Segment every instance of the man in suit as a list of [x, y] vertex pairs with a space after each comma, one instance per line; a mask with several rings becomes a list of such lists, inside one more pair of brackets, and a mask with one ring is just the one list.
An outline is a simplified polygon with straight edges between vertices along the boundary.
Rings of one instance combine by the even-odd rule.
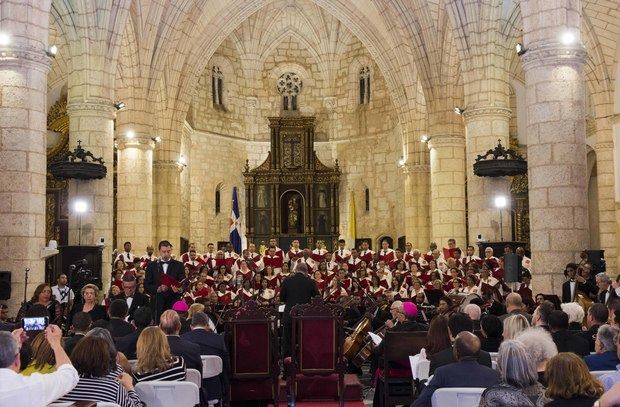
[[152, 315], [152, 311], [148, 306], [144, 306], [137, 309], [134, 313], [134, 318], [131, 323], [136, 329], [132, 332], [116, 340], [116, 344], [117, 350], [121, 352], [129, 359], [137, 359], [136, 351], [137, 341], [144, 328], [151, 326], [153, 322]]
[[[456, 337], [462, 332], [467, 332], [472, 333], [473, 329], [473, 323], [467, 314], [461, 313], [455, 313], [450, 316], [448, 323], [448, 328], [451, 339], [454, 343]], [[432, 375], [437, 368], [456, 362], [453, 350], [453, 348], [449, 348], [429, 356], [430, 366], [429, 375]], [[490, 368], [492, 365], [490, 354], [480, 349], [476, 356], [476, 360], [482, 365]], [[478, 348], [481, 346], [478, 340]]]
[[144, 286], [146, 291], [151, 297], [151, 305], [156, 316], [156, 318], [163, 313], [163, 311], [171, 309], [174, 302], [180, 298], [181, 294], [181, 289], [174, 284], [169, 285], [163, 284], [163, 276], [164, 274], [180, 283], [185, 277], [183, 265], [182, 263], [171, 258], [172, 250], [172, 246], [170, 242], [166, 240], [162, 240], [158, 245], [160, 258], [156, 261], [149, 264], [146, 270]]
[[468, 387], [478, 387], [485, 388], [500, 384], [500, 373], [488, 367], [483, 366], [479, 363], [480, 353], [480, 342], [479, 338], [470, 332], [464, 331], [458, 334], [454, 342], [454, 348], [449, 350], [454, 353], [454, 359], [457, 363], [451, 363], [438, 368], [434, 373], [433, 377], [419, 396], [412, 405], [412, 407], [423, 407], [430, 406], [433, 393], [437, 390], [443, 388]]
[[507, 318], [514, 315], [523, 315], [528, 321], [531, 325], [532, 315], [528, 313], [523, 311], [524, 306], [521, 295], [515, 292], [511, 292], [513, 293], [508, 294], [505, 301], [506, 305], [506, 309], [507, 313], [498, 317], [502, 323]]
[[213, 400], [228, 399], [227, 391], [228, 387], [228, 378], [230, 374], [230, 358], [223, 337], [220, 335], [211, 331], [209, 327], [209, 318], [204, 312], [198, 312], [192, 317], [191, 324], [191, 331], [182, 335], [181, 338], [200, 346], [200, 355], [212, 355], [220, 357], [222, 361], [223, 369], [222, 373], [214, 378], [203, 379], [203, 384], [207, 391], [208, 399]]
[[90, 315], [86, 312], [77, 312], [73, 317], [72, 322], [72, 326], [73, 336], [68, 337], [64, 339], [63, 346], [67, 355], [71, 355], [72, 350], [76, 345], [86, 334], [90, 328], [92, 323], [92, 319]]
[[577, 280], [576, 275], [577, 275], [578, 265], [574, 263], [568, 263], [565, 268], [564, 274], [567, 279], [562, 285], [562, 302], [564, 303], [573, 302], [576, 294], [578, 290], [583, 291], [581, 285]]
[[315, 281], [308, 277], [308, 267], [306, 263], [301, 262], [296, 265], [294, 274], [284, 280], [281, 287], [280, 296], [281, 301], [285, 304], [282, 321], [283, 321], [282, 352], [284, 356], [290, 356], [291, 352], [291, 340], [292, 322], [290, 314], [291, 310], [295, 305], [309, 303], [311, 298], [319, 294]]
[[617, 352], [616, 338], [620, 332], [618, 327], [605, 324], [600, 326], [600, 328], [597, 333], [596, 344], [596, 354], [587, 355], [584, 359], [590, 371], [616, 370], [616, 368], [620, 363]]
[[603, 304], [598, 303], [594, 303], [588, 310], [586, 321], [587, 326], [589, 330], [577, 334], [589, 342], [590, 353], [595, 351], [595, 343], [598, 329], [601, 325], [606, 324], [609, 318], [609, 311], [607, 307]]
[[559, 352], [572, 352], [582, 357], [589, 355], [589, 342], [579, 336], [575, 335], [568, 331], [569, 323], [569, 315], [562, 311], [556, 310], [550, 313], [548, 321], [554, 343], [555, 343]]
[[123, 293], [119, 294], [116, 298], [125, 300], [128, 306], [128, 321], [130, 322], [133, 320], [135, 311], [140, 307], [149, 305], [146, 296], [140, 293], [136, 290], [137, 284], [135, 276], [131, 274], [127, 273], [122, 277], [122, 285]]
[[611, 285], [611, 280], [609, 276], [605, 273], [598, 273], [595, 278], [596, 280], [596, 284], [599, 289], [596, 300], [597, 303], [601, 303], [607, 305], [611, 298], [617, 297], [615, 290]]
[[97, 321], [92, 325], [95, 327], [101, 327], [107, 329], [110, 333], [113, 339], [115, 340], [128, 334], [134, 331], [136, 329], [131, 324], [125, 321], [128, 310], [127, 303], [122, 299], [116, 299], [111, 302], [108, 312], [109, 320], [102, 320]]
[[160, 317], [160, 327], [167, 337], [171, 352], [173, 355], [183, 357], [187, 368], [191, 369], [195, 369], [202, 373], [202, 361], [200, 357], [200, 346], [181, 338], [179, 335], [181, 327], [181, 323], [180, 318], [176, 311], [170, 310], [165, 310]]

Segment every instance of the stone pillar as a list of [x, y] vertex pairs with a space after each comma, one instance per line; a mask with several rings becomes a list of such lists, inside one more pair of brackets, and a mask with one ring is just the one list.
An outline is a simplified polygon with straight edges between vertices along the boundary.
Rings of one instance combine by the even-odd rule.
[[432, 135], [428, 143], [428, 147], [430, 151], [430, 171], [431, 209], [431, 240], [437, 243], [440, 248], [446, 246], [448, 239], [455, 238], [458, 245], [465, 246], [467, 234], [466, 227], [465, 176], [465, 139], [459, 135]]
[[181, 230], [181, 173], [185, 167], [173, 160], [157, 160], [153, 162], [153, 201], [155, 205], [153, 225], [155, 225], [154, 234], [157, 242], [163, 240], [168, 240], [172, 243], [174, 252], [179, 253]]
[[613, 141], [604, 142], [598, 141], [595, 146], [596, 158], [596, 166], [598, 186], [597, 194], [599, 213], [599, 228], [600, 248], [605, 250], [604, 256], [605, 256], [607, 271], [612, 275], [617, 275], [617, 270], [616, 223], [616, 209], [614, 197], [614, 148]]
[[543, 2], [536, 0], [523, 0], [521, 4], [524, 28], [524, 45], [528, 51], [522, 57], [525, 74], [527, 114], [527, 147], [529, 179], [529, 194], [532, 262], [537, 290], [559, 294], [564, 277], [562, 271], [566, 263], [574, 261], [582, 249], [588, 246], [588, 228], [585, 123], [585, 89], [583, 69], [586, 53], [580, 38], [581, 2]]
[[131, 241], [135, 252], [138, 256], [146, 250], [146, 246], [155, 244], [153, 237], [153, 151], [155, 143], [151, 138], [150, 133], [134, 133], [133, 138], [127, 138], [127, 130], [119, 126], [117, 141], [117, 219], [116, 242], [119, 247], [126, 241]]
[[10, 316], [16, 314], [24, 292], [24, 269], [30, 269], [27, 297], [31, 296], [36, 285], [44, 281], [44, 262], [40, 257], [41, 250], [45, 245], [46, 148], [46, 114], [48, 58], [45, 53], [47, 47], [50, 1], [1, 0], [0, 5], [0, 30], [10, 36], [10, 45], [0, 47], [0, 89], [1, 93], [0, 114], [0, 210], [0, 270], [10, 271], [12, 275], [12, 289], [11, 298], [8, 302]]
[[[93, 153], [94, 157], [102, 157], [107, 168], [107, 174], [105, 178], [98, 180], [70, 180], [68, 187], [69, 203], [69, 244], [94, 245], [103, 237], [106, 246], [103, 252], [102, 280], [104, 287], [108, 287], [110, 282], [111, 260], [113, 237], [113, 188], [114, 120], [116, 110], [111, 100], [102, 98], [92, 98], [88, 100], [81, 98], [72, 98], [70, 89], [67, 110], [69, 117], [69, 148], [73, 149], [80, 140], [83, 148]], [[86, 202], [87, 206], [86, 212], [80, 215], [74, 209], [74, 203], [79, 200]]]
[[429, 166], [424, 164], [415, 164], [411, 165], [407, 164], [402, 169], [405, 176], [405, 220], [407, 241], [411, 242], [414, 248], [418, 248], [422, 250], [428, 246], [430, 236], [429, 213]]
[[[468, 228], [469, 244], [474, 245], [479, 234], [485, 239], [492, 241], [500, 241], [502, 233], [500, 233], [500, 223], [503, 223], [503, 239], [507, 241], [511, 240], [510, 213], [510, 195], [508, 178], [503, 177], [493, 178], [476, 176], [473, 172], [473, 165], [477, 156], [497, 146], [499, 139], [504, 147], [509, 147], [509, 121], [511, 114], [510, 108], [496, 106], [478, 106], [472, 109], [468, 108], [464, 113], [467, 159], [466, 167], [467, 179]], [[505, 195], [509, 206], [502, 210], [502, 222], [500, 222], [500, 213], [494, 204], [494, 198], [499, 195]]]

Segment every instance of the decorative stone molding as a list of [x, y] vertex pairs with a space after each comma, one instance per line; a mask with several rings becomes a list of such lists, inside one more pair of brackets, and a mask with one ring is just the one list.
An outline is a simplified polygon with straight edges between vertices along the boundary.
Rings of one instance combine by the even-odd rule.
[[416, 173], [430, 173], [430, 165], [426, 164], [420, 164], [410, 165], [406, 164], [405, 167], [407, 167], [407, 172]]
[[253, 110], [258, 108], [259, 106], [258, 98], [253, 96], [249, 96], [247, 97], [246, 98], [246, 108], [249, 109]]
[[94, 98], [86, 101], [80, 100], [69, 100], [67, 106], [67, 112], [71, 118], [71, 116], [102, 116], [109, 119], [114, 119], [116, 114], [116, 109], [113, 104], [109, 99], [99, 98]]
[[479, 120], [485, 117], [500, 117], [508, 120], [512, 115], [511, 109], [506, 107], [496, 106], [486, 106], [482, 107], [470, 109], [466, 109], [463, 114], [465, 121]]
[[47, 74], [51, 67], [51, 60], [44, 50], [38, 48], [20, 45], [19, 47], [4, 47], [0, 48], [0, 66], [5, 67], [22, 67], [25, 65], [29, 65], [33, 68]]
[[595, 151], [606, 150], [610, 150], [614, 148], [614, 143], [611, 141], [607, 142], [597, 142], [594, 147]]
[[328, 111], [332, 111], [336, 108], [337, 104], [337, 98], [332, 96], [333, 97], [325, 97], [323, 100], [323, 105]]
[[182, 172], [185, 167], [185, 166], [180, 164], [176, 161], [170, 160], [156, 160], [158, 161], [153, 161], [153, 168], [156, 169], [170, 170], [175, 169], [179, 171], [180, 172]]
[[551, 43], [528, 49], [526, 53], [521, 56], [524, 71], [540, 67], [569, 65], [580, 66], [585, 64], [587, 56], [585, 48], [582, 44], [568, 47], [557, 43]]
[[155, 143], [151, 137], [144, 135], [140, 135], [136, 134], [135, 138], [129, 139], [123, 136], [119, 137], [116, 141], [116, 146], [118, 150], [122, 150], [126, 148], [135, 148], [143, 150], [153, 150], [155, 147]]
[[436, 148], [445, 147], [460, 147], [465, 148], [466, 142], [464, 136], [452, 135], [436, 135], [430, 137], [427, 145], [429, 150]]

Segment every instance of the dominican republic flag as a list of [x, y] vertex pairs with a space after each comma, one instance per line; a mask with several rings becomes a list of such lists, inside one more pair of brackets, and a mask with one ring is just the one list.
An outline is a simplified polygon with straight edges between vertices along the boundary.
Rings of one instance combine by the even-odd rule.
[[237, 187], [233, 187], [232, 198], [232, 207], [231, 216], [229, 222], [229, 229], [230, 233], [229, 238], [231, 245], [232, 243], [233, 248], [236, 253], [241, 253], [242, 246], [241, 235], [241, 227], [238, 202]]

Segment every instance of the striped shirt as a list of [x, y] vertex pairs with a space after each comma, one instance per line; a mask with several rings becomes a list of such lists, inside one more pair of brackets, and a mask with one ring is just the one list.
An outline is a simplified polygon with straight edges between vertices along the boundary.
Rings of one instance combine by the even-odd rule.
[[124, 407], [141, 407], [142, 405], [137, 393], [133, 390], [127, 391], [116, 378], [109, 374], [108, 376], [93, 378], [80, 376], [77, 386], [71, 391], [64, 396], [57, 400], [57, 402], [66, 402], [84, 400], [102, 402], [112, 402]]
[[186, 368], [184, 359], [181, 357], [174, 357], [173, 364], [168, 369], [157, 372], [135, 372], [131, 374], [135, 383], [146, 381], [184, 381], [186, 377]]

